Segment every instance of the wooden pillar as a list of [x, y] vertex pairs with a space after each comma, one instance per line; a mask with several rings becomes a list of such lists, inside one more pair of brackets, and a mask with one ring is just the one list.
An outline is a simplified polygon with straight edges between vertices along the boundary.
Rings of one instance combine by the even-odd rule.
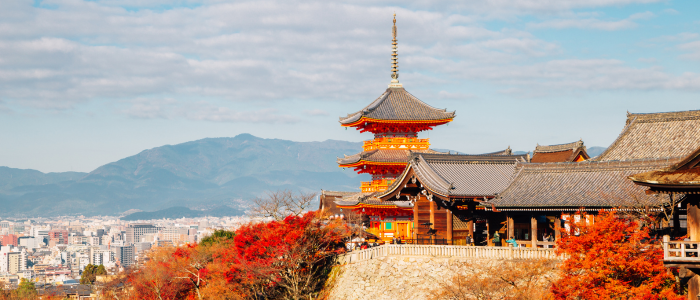
[[[491, 228], [492, 216], [487, 217], [486, 226], [486, 245], [489, 246], [494, 246], [492, 241]], [[469, 231], [473, 239], [473, 221], [469, 221], [471, 222], [468, 222], [469, 226]]]
[[673, 208], [673, 232], [674, 236], [680, 236], [680, 228], [679, 209], [678, 204], [674, 203], [674, 196], [673, 194], [669, 194], [670, 199], [672, 204], [674, 205]]
[[[435, 227], [435, 212], [437, 207], [436, 206], [436, 202], [434, 201], [430, 201], [430, 223], [433, 225], [430, 225], [430, 228], [434, 229]], [[435, 241], [436, 234], [432, 235], [431, 236], [431, 241]]]
[[[474, 223], [473, 219], [471, 219], [467, 222], [468, 229], [468, 233], [473, 239], [474, 237]], [[489, 226], [488, 221], [487, 224], [487, 231], [488, 233]]]
[[514, 237], [514, 220], [511, 214], [509, 214], [511, 213], [507, 214], [507, 237], [504, 239], [509, 239], [512, 237]]
[[[416, 201], [414, 204], [413, 211], [413, 221], [412, 236], [414, 240], [414, 244], [417, 243], [418, 233], [418, 228], [420, 227], [419, 220], [418, 209], [419, 205], [418, 202], [420, 201]], [[424, 196], [419, 196], [418, 200], [422, 200], [420, 199]]]
[[558, 215], [556, 218], [555, 216], [554, 227], [554, 231], [555, 242], [557, 242], [560, 240], [561, 236], [561, 219]]
[[700, 241], [700, 204], [698, 200], [698, 195], [693, 194], [689, 194], [687, 201], [687, 227], [688, 233], [690, 237], [690, 241]]
[[696, 271], [699, 271], [696, 269], [692, 269], [693, 273], [687, 283], [687, 299], [689, 299], [696, 300], [700, 294], [700, 275], [697, 275]]
[[537, 219], [535, 215], [531, 215], [531, 244], [532, 242], [531, 247], [536, 248], [537, 246], [537, 230], [538, 228]]
[[448, 244], [452, 244], [453, 234], [453, 215], [451, 210], [447, 209], [446, 214], [447, 230], [446, 234], [447, 234], [446, 238], [448, 239]]

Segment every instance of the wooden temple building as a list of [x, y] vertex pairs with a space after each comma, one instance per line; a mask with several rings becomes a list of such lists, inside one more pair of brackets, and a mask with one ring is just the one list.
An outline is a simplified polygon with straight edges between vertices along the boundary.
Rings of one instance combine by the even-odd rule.
[[[367, 231], [386, 241], [399, 238], [405, 242], [439, 244], [463, 244], [466, 236], [472, 236], [476, 245], [493, 245], [492, 239], [497, 231], [503, 240], [513, 236], [521, 246], [538, 247], [552, 246], [551, 242], [543, 240], [545, 236], [559, 237], [559, 229], [568, 226], [568, 222], [582, 220], [577, 211], [585, 211], [591, 223], [600, 209], [625, 210], [643, 210], [660, 215], [671, 206], [688, 205], [688, 213], [698, 210], [694, 194], [700, 191], [700, 111], [635, 114], [628, 113], [624, 127], [617, 139], [598, 157], [590, 158], [582, 141], [558, 145], [538, 145], [531, 155], [514, 155], [510, 148], [498, 152], [476, 155], [445, 153], [431, 150], [429, 139], [418, 139], [418, 133], [453, 121], [456, 113], [432, 107], [407, 92], [398, 80], [398, 60], [395, 19], [394, 18], [392, 49], [392, 79], [386, 91], [369, 105], [340, 119], [341, 126], [372, 133], [375, 138], [364, 142], [362, 152], [337, 159], [338, 166], [373, 176], [371, 181], [362, 183], [359, 192], [322, 192], [320, 208], [336, 216], [350, 210], [367, 216]], [[685, 230], [686, 209], [680, 208], [674, 211], [673, 226], [677, 234]], [[693, 241], [700, 243], [700, 227], [690, 231]], [[687, 227], [700, 226], [700, 219], [689, 217]]]
[[[666, 195], [671, 199], [676, 198], [674, 216], [678, 215], [681, 207], [686, 209], [687, 219], [687, 239], [683, 241], [671, 241], [671, 236], [664, 236], [663, 244], [664, 252], [664, 265], [671, 267], [680, 267], [682, 271], [680, 273], [683, 277], [688, 278], [688, 299], [697, 299], [700, 295], [700, 147], [677, 163], [652, 171], [632, 175], [628, 178], [636, 184], [647, 188], [647, 194]], [[674, 227], [680, 226], [674, 222]]]
[[564, 162], [580, 162], [590, 158], [582, 141], [580, 140], [576, 142], [565, 144], [547, 146], [537, 145], [530, 162], [537, 163]]
[[370, 104], [358, 111], [340, 118], [339, 123], [344, 127], [353, 127], [359, 131], [372, 133], [375, 138], [364, 142], [362, 152], [337, 159], [339, 167], [352, 169], [361, 174], [370, 174], [372, 180], [361, 184], [361, 192], [345, 197], [340, 201], [336, 201], [338, 209], [351, 209], [369, 216], [371, 222], [370, 231], [375, 234], [387, 239], [399, 237], [405, 239], [410, 237], [414, 227], [412, 208], [405, 202], [382, 202], [375, 196], [388, 188], [405, 169], [412, 153], [440, 153], [429, 149], [430, 144], [428, 139], [418, 139], [418, 133], [451, 122], [456, 113], [432, 107], [406, 91], [399, 81], [396, 19], [394, 17], [392, 48], [392, 79], [386, 91]]

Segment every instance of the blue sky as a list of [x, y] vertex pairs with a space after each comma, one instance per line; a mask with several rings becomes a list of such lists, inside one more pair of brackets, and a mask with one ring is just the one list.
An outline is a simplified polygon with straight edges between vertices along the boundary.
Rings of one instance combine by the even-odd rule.
[[536, 144], [557, 144], [583, 139], [587, 146], [608, 146], [622, 130], [627, 112], [652, 112], [700, 109], [700, 1], [611, 0], [547, 0], [435, 1], [210, 1], [118, 0], [106, 1], [56, 0], [0, 0], [0, 128], [0, 165], [49, 172], [86, 171], [149, 148], [199, 139], [250, 133], [261, 137], [308, 141], [332, 139], [358, 141], [372, 137], [339, 127], [336, 118], [358, 110], [381, 94], [390, 80], [391, 17], [397, 13], [400, 80], [407, 90], [433, 106], [457, 111], [455, 122], [427, 133], [434, 147], [472, 153], [495, 151], [509, 146], [517, 150], [533, 150]]

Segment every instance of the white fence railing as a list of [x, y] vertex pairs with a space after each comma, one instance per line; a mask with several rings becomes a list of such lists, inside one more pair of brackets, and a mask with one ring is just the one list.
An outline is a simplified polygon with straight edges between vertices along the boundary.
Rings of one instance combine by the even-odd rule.
[[408, 256], [431, 257], [470, 258], [493, 259], [561, 259], [562, 257], [557, 255], [554, 248], [494, 247], [468, 246], [436, 245], [389, 244], [363, 250], [355, 251], [344, 254], [339, 257], [339, 263], [344, 264], [354, 263], [368, 260], [383, 256]]
[[663, 239], [664, 261], [670, 262], [677, 261], [687, 261], [700, 263], [700, 242], [694, 241], [670, 241], [670, 238], [667, 234]]

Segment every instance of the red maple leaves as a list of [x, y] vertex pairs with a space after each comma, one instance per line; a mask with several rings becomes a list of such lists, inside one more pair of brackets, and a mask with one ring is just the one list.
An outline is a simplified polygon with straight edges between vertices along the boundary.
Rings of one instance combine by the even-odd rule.
[[130, 287], [127, 299], [238, 299], [242, 298], [265, 299], [275, 299], [279, 298], [298, 299], [316, 292], [320, 289], [336, 254], [343, 250], [343, 241], [347, 236], [348, 231], [344, 224], [336, 222], [325, 223], [318, 219], [313, 212], [302, 216], [290, 216], [281, 221], [248, 224], [241, 227], [233, 233], [211, 242], [175, 248], [157, 250], [151, 255], [148, 263], [136, 272], [129, 275], [128, 283]]
[[571, 232], [579, 232], [578, 236], [564, 233], [558, 245], [560, 252], [569, 255], [561, 267], [562, 273], [561, 277], [551, 288], [556, 299], [685, 299], [674, 292], [674, 276], [663, 266], [663, 253], [658, 240], [650, 239], [648, 227], [640, 227], [639, 223], [611, 212], [601, 212], [592, 223], [582, 221], [571, 225]]

